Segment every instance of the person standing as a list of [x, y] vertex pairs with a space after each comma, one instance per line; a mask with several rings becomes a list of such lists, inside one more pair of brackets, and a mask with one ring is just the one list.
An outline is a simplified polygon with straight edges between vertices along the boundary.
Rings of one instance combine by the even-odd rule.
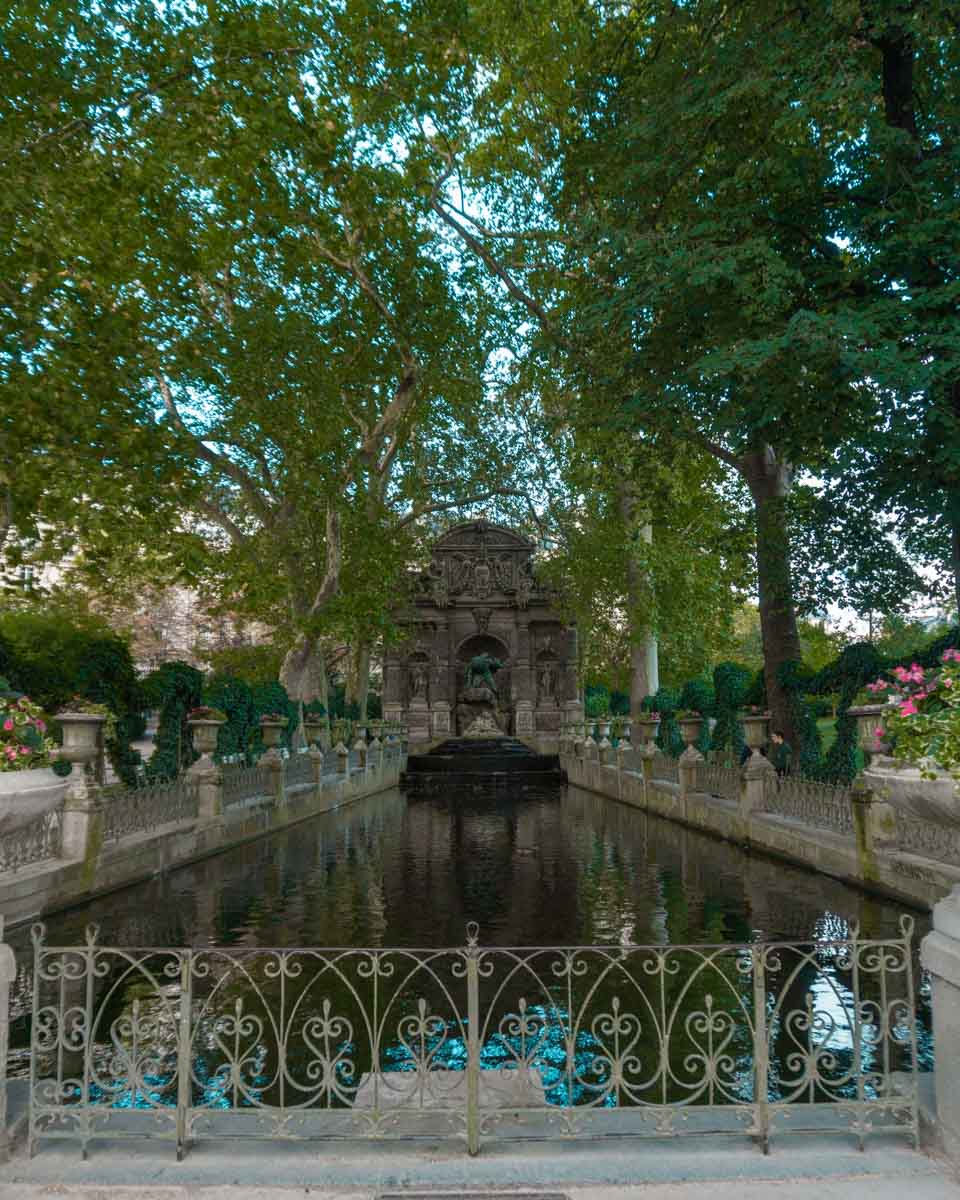
[[792, 750], [791, 746], [786, 742], [784, 734], [781, 730], [774, 730], [771, 735], [771, 745], [769, 757], [772, 764], [776, 770], [778, 778], [783, 778], [789, 771], [791, 762]]

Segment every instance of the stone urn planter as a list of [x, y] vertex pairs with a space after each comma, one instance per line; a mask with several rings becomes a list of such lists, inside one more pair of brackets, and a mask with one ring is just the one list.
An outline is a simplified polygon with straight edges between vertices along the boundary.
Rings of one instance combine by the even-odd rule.
[[847, 708], [847, 714], [855, 718], [857, 725], [858, 744], [868, 764], [875, 755], [888, 753], [889, 747], [885, 740], [883, 726], [883, 717], [886, 711], [886, 705], [875, 704]]
[[682, 737], [686, 746], [690, 746], [694, 744], [700, 736], [703, 724], [703, 719], [702, 714], [694, 717], [690, 717], [678, 718], [678, 723]]
[[648, 717], [641, 717], [636, 719], [633, 723], [639, 734], [641, 745], [648, 746], [652, 744], [658, 735], [661, 721], [659, 717], [652, 718]]
[[216, 749], [219, 731], [226, 721], [215, 718], [191, 718], [186, 722], [191, 731], [193, 746], [201, 755], [199, 762], [209, 765], [212, 761], [212, 755]]
[[945, 771], [935, 768], [935, 779], [924, 778], [918, 766], [904, 763], [885, 754], [876, 754], [863, 774], [865, 780], [876, 794], [894, 808], [920, 819], [941, 825], [960, 827], [960, 783]]
[[745, 742], [754, 755], [758, 754], [768, 739], [768, 733], [770, 718], [770, 713], [740, 713], [739, 718], [743, 726]]
[[320, 717], [312, 717], [308, 715], [304, 718], [303, 726], [306, 739], [309, 746], [314, 746], [319, 743], [326, 728], [325, 720]]
[[268, 718], [261, 718], [260, 723], [261, 736], [266, 750], [275, 750], [280, 746], [283, 734], [287, 724], [287, 720], [276, 720]]
[[55, 809], [63, 802], [69, 778], [58, 776], [49, 766], [20, 771], [0, 771], [0, 833], [9, 833]]

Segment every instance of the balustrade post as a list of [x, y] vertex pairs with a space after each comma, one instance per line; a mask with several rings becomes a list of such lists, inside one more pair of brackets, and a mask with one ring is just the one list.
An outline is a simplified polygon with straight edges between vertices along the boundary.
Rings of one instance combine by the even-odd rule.
[[741, 772], [741, 784], [739, 810], [740, 817], [747, 821], [754, 814], [763, 812], [766, 807], [766, 788], [771, 781], [776, 784], [776, 771], [772, 764], [761, 754], [755, 752], [746, 762]]
[[9, 1040], [9, 1005], [10, 987], [16, 977], [16, 962], [12, 948], [3, 941], [4, 933], [4, 916], [0, 913], [0, 1161], [7, 1161], [8, 1151], [7, 1077]]
[[479, 1107], [479, 1092], [481, 1064], [479, 987], [480, 952], [477, 944], [478, 926], [472, 922], [467, 926], [468, 940], [465, 955], [465, 971], [467, 987], [466, 1127], [468, 1152], [472, 1157], [479, 1153], [480, 1120]]
[[703, 756], [692, 744], [688, 744], [680, 756], [678, 762], [678, 778], [681, 796], [685, 798], [696, 791], [696, 777], [698, 764], [703, 761]]
[[379, 738], [376, 733], [368, 748], [369, 763], [373, 770], [382, 774], [384, 762], [383, 746]]
[[315, 744], [308, 750], [308, 755], [311, 764], [312, 778], [312, 782], [314, 790], [314, 802], [319, 804], [322, 788], [324, 760], [324, 753], [322, 749]]
[[201, 757], [185, 772], [188, 786], [195, 789], [197, 800], [197, 816], [199, 824], [209, 824], [221, 820], [223, 812], [223, 784], [224, 780], [222, 768], [212, 757], [216, 747], [220, 726], [225, 722], [209, 719], [188, 721], [195, 749], [200, 753]]
[[644, 796], [646, 800], [652, 787], [654, 761], [656, 757], [657, 749], [655, 743], [650, 741], [643, 744], [640, 749], [641, 765], [644, 787]]
[[767, 997], [765, 973], [765, 950], [762, 944], [755, 944], [751, 949], [752, 956], [754, 1036], [753, 1056], [754, 1062], [754, 1127], [752, 1132], [760, 1139], [764, 1155], [769, 1155], [769, 1050], [767, 1020]]
[[897, 837], [895, 811], [889, 803], [882, 801], [861, 773], [854, 781], [850, 790], [850, 801], [859, 862], [863, 877], [867, 879], [874, 877], [876, 869], [876, 851], [896, 846]]
[[214, 823], [222, 819], [223, 811], [223, 792], [224, 776], [221, 766], [213, 762], [206, 763], [202, 759], [186, 770], [187, 785], [195, 789], [197, 800], [197, 822], [202, 825]]
[[349, 777], [349, 751], [346, 745], [340, 740], [335, 747], [335, 752], [337, 756], [337, 774], [344, 777]]
[[357, 738], [353, 748], [357, 755], [357, 770], [361, 775], [365, 773], [367, 768], [367, 745], [365, 740], [362, 736]]
[[931, 986], [934, 1043], [936, 1047], [936, 1066], [934, 1076], [938, 1131], [943, 1150], [954, 1162], [960, 1162], [960, 886], [956, 886], [948, 897], [940, 901], [933, 909], [933, 930], [921, 942], [921, 962], [929, 974]]

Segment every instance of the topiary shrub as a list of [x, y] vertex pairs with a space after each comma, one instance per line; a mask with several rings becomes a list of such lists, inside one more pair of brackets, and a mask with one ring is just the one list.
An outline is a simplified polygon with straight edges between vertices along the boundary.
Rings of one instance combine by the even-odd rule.
[[216, 761], [239, 758], [244, 763], [250, 764], [249, 748], [255, 732], [256, 721], [253, 691], [244, 680], [226, 675], [214, 675], [204, 688], [203, 697], [204, 703], [220, 709], [226, 714], [227, 722], [218, 732], [217, 748], [214, 757]]
[[255, 725], [249, 749], [256, 760], [265, 750], [262, 740], [258, 724], [261, 717], [273, 713], [286, 714], [287, 723], [281, 738], [281, 745], [289, 750], [299, 722], [299, 706], [289, 698], [285, 689], [277, 680], [269, 683], [257, 685], [252, 691]]
[[677, 757], [683, 752], [685, 745], [675, 716], [680, 706], [680, 694], [676, 690], [662, 687], [652, 696], [645, 697], [641, 707], [644, 711], [658, 712], [660, 716], [660, 724], [656, 744], [666, 754]]
[[717, 752], [726, 752], [733, 759], [738, 761], [745, 745], [743, 728], [738, 716], [739, 711], [745, 703], [751, 680], [751, 671], [739, 664], [729, 661], [718, 664], [713, 673], [715, 710], [717, 720], [712, 734], [711, 749]]
[[857, 694], [867, 683], [877, 679], [883, 668], [883, 660], [872, 643], [864, 642], [846, 647], [834, 662], [827, 665], [810, 681], [809, 689], [822, 693], [839, 692], [836, 725], [836, 740], [830, 748], [818, 773], [827, 780], [838, 782], [851, 782], [856, 775], [860, 765], [857, 742], [856, 719], [848, 715], [848, 710], [855, 701]]
[[162, 665], [146, 679], [145, 685], [147, 692], [160, 712], [153, 753], [146, 766], [147, 777], [156, 780], [175, 778], [200, 756], [193, 750], [192, 739], [187, 723], [187, 713], [201, 703], [203, 688], [203, 678], [200, 672], [188, 664], [180, 661], [173, 661]]

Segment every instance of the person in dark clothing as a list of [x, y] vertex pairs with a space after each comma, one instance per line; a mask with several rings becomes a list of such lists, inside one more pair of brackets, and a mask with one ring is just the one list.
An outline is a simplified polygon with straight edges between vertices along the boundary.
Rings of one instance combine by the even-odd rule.
[[771, 744], [769, 758], [775, 768], [779, 778], [784, 777], [789, 771], [791, 763], [792, 748], [785, 740], [784, 733], [780, 730], [774, 730], [771, 735]]
[[749, 746], [745, 742], [739, 755], [739, 763], [742, 768], [751, 756], [752, 752]]

